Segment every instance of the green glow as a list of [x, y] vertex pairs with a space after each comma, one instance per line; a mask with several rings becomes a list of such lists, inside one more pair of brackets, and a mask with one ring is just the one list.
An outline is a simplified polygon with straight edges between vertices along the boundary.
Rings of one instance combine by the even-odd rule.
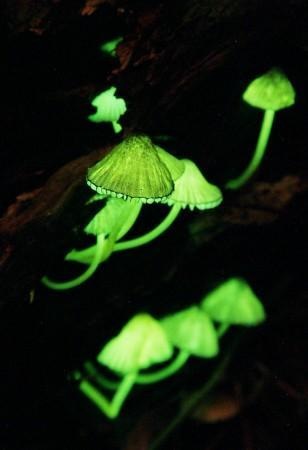
[[95, 272], [100, 264], [108, 259], [114, 249], [115, 241], [123, 237], [128, 232], [135, 222], [141, 210], [142, 204], [136, 201], [125, 201], [121, 199], [113, 198], [108, 198], [106, 204], [94, 217], [85, 228], [85, 232], [97, 236], [96, 244], [85, 250], [72, 250], [66, 255], [65, 260], [80, 262], [84, 262], [89, 265], [85, 272], [71, 280], [63, 282], [59, 282], [51, 280], [47, 277], [42, 277], [42, 282], [48, 287], [55, 290], [64, 290], [73, 288], [78, 286], [90, 278]]
[[181, 369], [185, 365], [189, 358], [190, 354], [182, 349], [178, 354], [176, 358], [167, 366], [158, 371], [150, 373], [143, 374], [139, 374], [136, 380], [136, 384], [150, 384], [158, 382], [169, 377]]
[[79, 276], [69, 281], [63, 282], [59, 282], [51, 280], [46, 276], [41, 279], [42, 283], [46, 286], [52, 289], [57, 290], [64, 290], [73, 288], [78, 286], [84, 282], [92, 276], [100, 264], [102, 259], [105, 258], [106, 260], [106, 255], [110, 255], [112, 248], [110, 239], [105, 239], [104, 235], [99, 235], [97, 238], [97, 242], [94, 253], [93, 257], [89, 266], [86, 271]]
[[[188, 206], [192, 211], [195, 207], [202, 210], [216, 207], [222, 202], [222, 194], [219, 188], [207, 182], [195, 164], [189, 160], [181, 160], [184, 165], [184, 170], [180, 176], [175, 181], [175, 185], [174, 192], [169, 196], [165, 202], [172, 207], [169, 213], [161, 223], [152, 230], [142, 236], [127, 241], [115, 243], [114, 251], [124, 250], [134, 248], [146, 244], [156, 238], [170, 227], [182, 209]], [[183, 170], [180, 166], [178, 174]]]
[[196, 165], [191, 161], [185, 158], [183, 161], [185, 168], [183, 175], [176, 180], [174, 190], [171, 195], [167, 198], [166, 202], [170, 205], [178, 204], [183, 208], [189, 207], [190, 211], [196, 208], [200, 210], [209, 209], [216, 207], [221, 203], [223, 198], [220, 189], [206, 180]]
[[[178, 354], [169, 364], [161, 369], [154, 372], [138, 373], [135, 382], [137, 384], [150, 384], [158, 382], [169, 377], [174, 374], [178, 371], [185, 365], [189, 358], [190, 354], [182, 349]], [[110, 390], [116, 390], [119, 386], [119, 382], [109, 380], [105, 377], [96, 369], [94, 365], [88, 362], [84, 365], [87, 372], [95, 381], [100, 387]]]
[[195, 356], [209, 358], [216, 356], [219, 351], [217, 334], [211, 320], [206, 313], [196, 306], [191, 307], [166, 317], [161, 320], [161, 323], [170, 341], [174, 345], [180, 349], [185, 351]]
[[104, 194], [124, 199], [133, 198], [139, 199], [144, 203], [152, 203], [155, 201], [161, 201], [173, 191], [174, 185], [170, 171], [160, 158], [157, 150], [149, 137], [142, 135], [133, 135], [124, 139], [121, 143], [117, 145], [100, 161], [88, 170], [87, 181], [88, 185], [99, 194]]
[[103, 348], [97, 357], [98, 362], [106, 366], [115, 372], [121, 374], [126, 374], [148, 368], [153, 364], [163, 362], [171, 358], [173, 351], [172, 347], [167, 338], [164, 331], [158, 321], [147, 314], [143, 313], [135, 316], [125, 325], [119, 335], [109, 341]]
[[261, 76], [253, 80], [248, 86], [243, 95], [243, 99], [252, 106], [266, 110], [270, 109], [276, 111], [292, 106], [295, 102], [295, 91], [291, 83], [282, 71], [276, 68], [267, 72]]
[[[262, 304], [245, 280], [238, 278], [230, 278], [207, 295], [206, 295], [201, 304], [202, 309], [214, 320], [223, 324], [234, 325], [254, 326], [263, 322], [266, 317], [264, 309]], [[222, 327], [219, 334], [221, 335], [226, 331], [226, 327]]]
[[114, 395], [111, 401], [107, 400], [105, 396], [88, 381], [82, 380], [79, 386], [79, 388], [83, 394], [89, 398], [107, 417], [111, 419], [115, 419], [118, 415], [124, 402], [125, 401], [135, 382], [136, 376], [137, 374], [134, 372], [126, 375], [121, 382]]
[[113, 126], [115, 133], [119, 133], [122, 129], [121, 125], [118, 122], [120, 118], [126, 111], [126, 105], [125, 100], [121, 98], [117, 98], [115, 95], [116, 91], [116, 87], [112, 87], [97, 95], [91, 103], [93, 106], [97, 107], [96, 113], [88, 116], [88, 119], [92, 122], [98, 123], [105, 122], [111, 122]]
[[120, 251], [138, 247], [139, 246], [144, 245], [150, 242], [155, 239], [170, 227], [180, 212], [181, 211], [181, 207], [175, 204], [171, 209], [168, 214], [159, 225], [158, 224], [155, 228], [143, 235], [133, 239], [127, 241], [117, 242], [114, 247], [114, 251]]
[[109, 41], [104, 42], [100, 47], [100, 49], [102, 52], [111, 56], [114, 57], [116, 56], [116, 47], [117, 47], [119, 43], [123, 41], [123, 37], [118, 37], [114, 39]]
[[264, 156], [267, 145], [271, 131], [274, 118], [275, 114], [275, 110], [267, 110], [264, 114], [263, 120], [256, 147], [252, 158], [250, 162], [242, 174], [238, 177], [229, 181], [226, 185], [226, 188], [231, 189], [237, 189], [244, 185], [249, 180], [259, 167]]
[[139, 215], [142, 205], [142, 203], [136, 200], [126, 201], [116, 198], [108, 198], [106, 204], [93, 218], [86, 227], [84, 231], [88, 234], [93, 234], [96, 236], [103, 233], [106, 237], [112, 234], [115, 236], [115, 240], [119, 240], [128, 232], [135, 222]]
[[276, 111], [293, 105], [295, 101], [295, 92], [293, 86], [284, 74], [277, 69], [273, 69], [250, 83], [243, 95], [243, 99], [252, 106], [265, 110], [262, 124], [257, 143], [253, 156], [249, 164], [242, 174], [226, 183], [226, 188], [231, 189], [237, 189], [243, 186], [254, 174], [260, 165], [265, 153], [268, 143]]

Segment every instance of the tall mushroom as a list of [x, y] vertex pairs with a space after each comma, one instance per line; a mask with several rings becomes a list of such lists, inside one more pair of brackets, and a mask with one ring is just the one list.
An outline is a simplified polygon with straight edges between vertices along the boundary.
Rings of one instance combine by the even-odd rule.
[[294, 104], [295, 100], [295, 92], [292, 85], [286, 76], [281, 70], [274, 68], [251, 82], [248, 86], [243, 95], [243, 99], [249, 104], [254, 107], [259, 108], [264, 110], [264, 115], [262, 124], [258, 139], [252, 159], [241, 175], [231, 180], [226, 183], [226, 188], [231, 189], [238, 189], [246, 183], [257, 170], [262, 160], [266, 150], [276, 111], [286, 108]]

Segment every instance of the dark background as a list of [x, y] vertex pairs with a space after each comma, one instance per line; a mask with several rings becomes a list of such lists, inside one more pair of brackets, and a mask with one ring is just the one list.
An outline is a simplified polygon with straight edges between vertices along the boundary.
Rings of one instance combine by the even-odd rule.
[[[1, 115], [3, 130], [1, 134], [0, 271], [1, 282], [0, 339], [1, 356], [0, 383], [0, 450], [147, 449], [153, 439], [161, 434], [194, 390], [202, 386], [218, 362], [192, 359], [180, 375], [154, 386], [134, 389], [117, 422], [109, 422], [79, 393], [71, 375], [87, 359], [94, 359], [101, 347], [135, 312], [146, 311], [158, 317], [199, 301], [209, 291], [229, 276], [241, 276], [247, 279], [264, 304], [268, 316], [265, 324], [242, 334], [234, 330], [222, 340], [222, 355], [239, 335], [239, 341], [232, 360], [215, 390], [162, 444], [161, 448], [205, 450], [301, 450], [306, 448], [307, 396], [307, 213], [308, 9], [306, 1], [212, 1], [49, 1], [18, 0], [4, 2], [4, 26], [8, 39], [7, 63], [3, 64]], [[170, 230], [150, 245], [112, 256], [94, 277], [79, 288], [59, 294], [42, 287], [39, 279], [47, 273], [57, 279], [68, 279], [81, 271], [79, 265], [61, 262], [69, 249], [89, 243], [81, 231], [93, 213], [93, 207], [83, 207], [90, 194], [84, 182], [85, 170], [122, 137], [114, 136], [110, 124], [97, 125], [87, 121], [94, 95], [113, 84], [127, 101], [128, 111], [122, 121], [125, 134], [142, 131], [177, 156], [193, 159], [211, 182], [221, 185], [244, 169], [258, 136], [262, 112], [243, 103], [241, 96], [249, 81], [274, 66], [282, 67], [297, 91], [295, 106], [277, 113], [266, 157], [255, 179], [240, 192], [225, 192], [223, 206], [209, 212], [183, 212]], [[165, 215], [165, 206], [145, 206], [133, 234], [141, 233]], [[125, 37], [114, 60], [99, 52], [100, 43], [119, 35]], [[210, 420], [205, 404], [217, 405], [216, 420]]]

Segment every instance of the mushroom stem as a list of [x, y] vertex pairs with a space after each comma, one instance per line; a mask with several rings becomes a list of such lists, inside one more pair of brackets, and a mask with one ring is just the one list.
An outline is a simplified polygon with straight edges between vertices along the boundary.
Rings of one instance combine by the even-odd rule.
[[[157, 372], [142, 374], [140, 372], [136, 378], [135, 383], [142, 384], [151, 384], [162, 380], [172, 375], [182, 368], [189, 359], [190, 355], [187, 351], [182, 350], [178, 354], [176, 358], [167, 366]], [[86, 362], [84, 366], [87, 372], [95, 381], [98, 385], [106, 389], [112, 390], [116, 390], [119, 386], [120, 383], [116, 381], [111, 381], [105, 378], [90, 362]]]
[[137, 247], [148, 243], [156, 238], [170, 227], [182, 209], [180, 204], [174, 204], [171, 209], [167, 216], [164, 218], [162, 222], [153, 229], [147, 233], [143, 235], [133, 239], [126, 241], [116, 243], [112, 251], [120, 251]]
[[132, 388], [136, 380], [137, 372], [133, 372], [126, 375], [121, 382], [118, 387], [111, 401], [108, 401], [104, 395], [87, 380], [82, 380], [79, 386], [79, 388], [101, 411], [104, 414], [110, 419], [115, 419], [118, 415], [124, 402]]
[[41, 279], [42, 283], [46, 286], [52, 289], [57, 290], [64, 290], [73, 288], [78, 286], [92, 276], [98, 267], [102, 260], [105, 260], [110, 254], [112, 250], [112, 246], [109, 239], [102, 234], [97, 236], [97, 241], [92, 259], [90, 264], [88, 268], [80, 275], [78, 277], [66, 282], [59, 282], [51, 280], [46, 276]]
[[172, 375], [177, 372], [181, 368], [182, 368], [187, 361], [190, 355], [187, 351], [182, 350], [172, 362], [166, 367], [156, 372], [152, 373], [143, 374], [139, 374], [136, 379], [136, 383], [141, 384], [148, 384], [158, 382]]
[[109, 380], [102, 375], [90, 361], [88, 361], [84, 364], [84, 368], [86, 371], [88, 376], [89, 376], [95, 380], [96, 384], [103, 388], [110, 390], [115, 390], [117, 389], [119, 385], [119, 381], [113, 381]]
[[253, 156], [249, 164], [244, 171], [240, 176], [227, 182], [225, 188], [235, 190], [243, 186], [251, 177], [255, 173], [259, 166], [264, 156], [267, 145], [271, 131], [274, 118], [275, 114], [274, 110], [269, 109], [265, 111], [262, 124], [257, 143]]

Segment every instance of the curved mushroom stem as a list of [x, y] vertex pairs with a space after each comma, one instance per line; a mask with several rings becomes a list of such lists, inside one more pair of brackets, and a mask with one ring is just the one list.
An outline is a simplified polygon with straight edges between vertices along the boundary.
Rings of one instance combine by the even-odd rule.
[[164, 218], [162, 222], [153, 229], [147, 233], [143, 235], [133, 239], [126, 241], [121, 242], [117, 242], [114, 247], [113, 251], [120, 251], [137, 247], [148, 243], [156, 238], [170, 227], [182, 209], [180, 204], [174, 204], [171, 209], [167, 216]]
[[[126, 235], [132, 227], [138, 218], [142, 207], [142, 203], [133, 202], [135, 203], [131, 203], [132, 208], [130, 209], [130, 213], [125, 217], [123, 222], [122, 219], [119, 224], [120, 225], [119, 230], [111, 232], [115, 236], [114, 241], [120, 239]], [[65, 260], [79, 262], [87, 265], [92, 262], [94, 253], [95, 253], [96, 245], [94, 245], [82, 250], [77, 250], [73, 249], [65, 256]], [[105, 256], [100, 262], [102, 262], [110, 256], [109, 252], [106, 258]]]
[[96, 388], [90, 382], [86, 380], [82, 380], [79, 386], [79, 389], [100, 409], [102, 413], [106, 415], [110, 419], [115, 419], [118, 415], [124, 402], [132, 388], [135, 382], [138, 372], [133, 372], [128, 374], [123, 378], [118, 387], [111, 401], [110, 401]]
[[152, 373], [143, 374], [139, 374], [136, 379], [136, 383], [141, 384], [148, 384], [158, 382], [172, 375], [182, 368], [189, 358], [190, 354], [186, 351], [182, 350], [172, 362], [166, 367], [156, 372]]
[[238, 177], [227, 182], [225, 186], [228, 189], [236, 190], [244, 185], [251, 177], [255, 173], [259, 166], [264, 156], [267, 145], [271, 131], [272, 126], [275, 114], [275, 110], [266, 110], [264, 114], [263, 120], [257, 143], [253, 156], [249, 164], [242, 174]]
[[[190, 355], [187, 351], [181, 350], [178, 354], [176, 358], [167, 366], [155, 372], [151, 373], [150, 372], [145, 374], [139, 373], [136, 378], [135, 383], [138, 384], [149, 384], [153, 383], [158, 382], [172, 375], [181, 369], [189, 359]], [[84, 366], [87, 372], [95, 381], [98, 385], [104, 388], [111, 390], [116, 390], [119, 386], [119, 382], [115, 381], [111, 381], [105, 378], [95, 367], [91, 362], [86, 362]]]
[[109, 238], [105, 239], [105, 235], [102, 234], [97, 236], [97, 241], [91, 263], [87, 269], [79, 276], [69, 281], [63, 282], [59, 282], [51, 280], [46, 276], [41, 279], [42, 283], [46, 286], [52, 289], [57, 290], [64, 290], [73, 288], [78, 286], [92, 276], [98, 267], [102, 260], [107, 259], [110, 254], [112, 250], [112, 243]]

